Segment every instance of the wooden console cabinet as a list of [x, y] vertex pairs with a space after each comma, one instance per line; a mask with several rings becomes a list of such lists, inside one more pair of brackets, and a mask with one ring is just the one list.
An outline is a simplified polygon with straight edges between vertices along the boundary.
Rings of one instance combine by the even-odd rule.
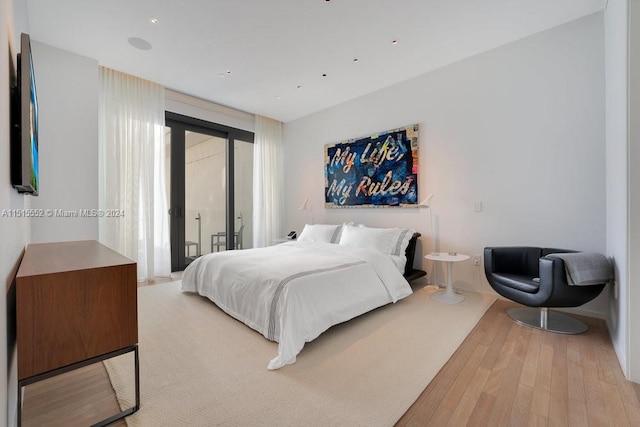
[[[27, 246], [16, 277], [16, 303], [19, 388], [40, 380], [92, 363], [131, 351], [135, 351], [136, 375], [136, 397], [139, 391], [138, 376], [138, 340], [136, 263], [95, 241], [76, 241], [59, 243], [31, 244]], [[136, 411], [139, 403], [125, 415]]]

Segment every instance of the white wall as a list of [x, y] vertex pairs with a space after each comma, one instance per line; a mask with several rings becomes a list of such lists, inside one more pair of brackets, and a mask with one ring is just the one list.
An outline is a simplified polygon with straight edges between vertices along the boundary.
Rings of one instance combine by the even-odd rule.
[[638, 1], [632, 1], [628, 3], [629, 29], [629, 75], [635, 77], [628, 80], [629, 117], [636, 119], [628, 121], [629, 136], [628, 140], [629, 152], [628, 162], [629, 168], [629, 227], [627, 231], [629, 238], [629, 252], [628, 256], [629, 272], [627, 288], [628, 292], [628, 299], [624, 300], [628, 314], [628, 340], [629, 344], [628, 357], [629, 363], [628, 378], [635, 382], [640, 384], [640, 309], [640, 285], [640, 263], [629, 260], [639, 260], [640, 254], [640, 168], [631, 166], [640, 164], [640, 123], [637, 119], [640, 111], [640, 82], [637, 77], [640, 70], [640, 5]]
[[628, 361], [627, 357], [628, 347], [628, 303], [629, 299], [628, 282], [628, 259], [627, 246], [628, 208], [627, 195], [628, 191], [627, 178], [628, 174], [627, 149], [627, 0], [609, 0], [604, 13], [605, 25], [606, 110], [606, 241], [607, 255], [614, 260], [616, 283], [616, 289], [610, 288], [611, 296], [607, 321], [613, 345], [625, 374], [628, 373]]
[[[598, 13], [481, 54], [321, 112], [287, 123], [284, 129], [286, 214], [284, 228], [300, 230], [305, 218], [298, 209], [307, 196], [311, 199], [314, 221], [333, 223], [352, 220], [372, 226], [410, 226], [422, 233], [422, 252], [437, 250], [480, 255], [485, 246], [514, 245], [537, 245], [605, 252], [605, 186], [603, 13]], [[430, 231], [428, 209], [323, 209], [324, 173], [324, 144], [335, 142], [419, 122], [420, 198], [432, 193], [434, 233]], [[470, 291], [490, 291], [482, 269], [466, 262], [455, 266], [456, 287]], [[582, 309], [603, 317], [606, 310], [607, 296], [602, 296]], [[484, 211], [474, 214], [473, 207], [475, 201], [483, 201]], [[434, 275], [431, 266], [419, 257], [433, 281]], [[437, 271], [438, 283], [443, 281], [442, 271]]]
[[[15, 292], [9, 290], [24, 249], [30, 238], [30, 219], [0, 216], [0, 275], [3, 284], [0, 296], [0, 412], [0, 425], [14, 425], [16, 421], [17, 389], [17, 375], [15, 337]], [[10, 185], [10, 99], [9, 95], [10, 79], [10, 66], [8, 58], [12, 58], [14, 71], [16, 62], [16, 55], [20, 49], [20, 32], [28, 32], [28, 24], [24, 0], [0, 0], [0, 57], [2, 61], [0, 68], [0, 212], [7, 210], [21, 210], [29, 207], [30, 197], [18, 194]]]
[[[69, 211], [98, 208], [98, 61], [31, 40], [32, 44], [39, 110], [40, 188], [40, 195], [32, 200], [32, 208]], [[33, 219], [31, 224], [32, 242], [48, 242], [98, 239], [98, 218], [60, 217], [55, 216]]]

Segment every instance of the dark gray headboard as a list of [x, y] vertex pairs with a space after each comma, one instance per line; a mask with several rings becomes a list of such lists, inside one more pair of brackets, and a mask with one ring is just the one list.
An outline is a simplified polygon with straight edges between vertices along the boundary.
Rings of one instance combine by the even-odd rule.
[[420, 233], [414, 233], [407, 247], [406, 251], [406, 255], [407, 261], [405, 267], [404, 276], [406, 280], [410, 283], [414, 280], [426, 276], [426, 271], [419, 269], [414, 269], [413, 266], [415, 258], [415, 252], [417, 239], [420, 237]]

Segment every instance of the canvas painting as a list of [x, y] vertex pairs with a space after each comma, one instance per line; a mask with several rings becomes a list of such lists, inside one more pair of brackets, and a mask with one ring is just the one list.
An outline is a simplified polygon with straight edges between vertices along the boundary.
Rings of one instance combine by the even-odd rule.
[[330, 208], [365, 207], [418, 207], [418, 123], [406, 127], [390, 130], [362, 137], [325, 145], [325, 207]]

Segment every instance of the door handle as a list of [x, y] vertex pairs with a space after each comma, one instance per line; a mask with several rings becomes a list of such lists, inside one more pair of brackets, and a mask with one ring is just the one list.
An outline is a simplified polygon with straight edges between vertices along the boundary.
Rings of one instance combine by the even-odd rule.
[[170, 216], [174, 216], [178, 218], [179, 218], [183, 216], [183, 211], [181, 207], [173, 207], [169, 209], [168, 208], [168, 213]]

